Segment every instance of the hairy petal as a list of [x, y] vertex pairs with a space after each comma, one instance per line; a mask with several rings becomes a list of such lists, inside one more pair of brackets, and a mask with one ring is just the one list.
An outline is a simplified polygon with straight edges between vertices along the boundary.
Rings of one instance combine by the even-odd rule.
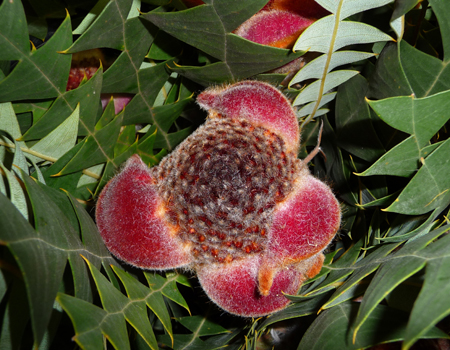
[[292, 48], [299, 35], [309, 26], [315, 21], [287, 11], [272, 10], [271, 11], [261, 11], [242, 24], [235, 32], [235, 34], [256, 43], [281, 48]]
[[212, 111], [222, 114], [229, 118], [236, 119], [244, 118], [250, 122], [255, 126], [262, 126], [281, 136], [286, 143], [289, 151], [297, 149], [300, 139], [298, 121], [290, 103], [284, 95], [271, 85], [256, 81], [243, 81], [224, 88], [211, 88], [206, 90], [199, 95], [196, 102], [205, 110]]
[[290, 196], [283, 201], [274, 213], [272, 225], [269, 235], [269, 241], [266, 253], [267, 259], [276, 259], [282, 264], [303, 260], [323, 250], [330, 242], [334, 237], [340, 225], [340, 207], [330, 188], [324, 183], [310, 175], [299, 177], [296, 182], [296, 186]]
[[294, 267], [289, 267], [279, 271], [273, 280], [272, 288], [268, 296], [264, 296], [259, 293], [258, 284], [258, 273], [260, 266], [260, 258], [256, 257], [252, 257], [223, 265], [219, 264], [202, 266], [197, 271], [199, 280], [203, 288], [211, 300], [222, 308], [230, 313], [246, 317], [254, 317], [266, 315], [277, 311], [284, 308], [290, 301], [282, 294], [295, 294], [298, 290], [302, 282], [306, 279], [299, 270]]
[[142, 268], [155, 269], [170, 269], [190, 264], [190, 257], [187, 252], [187, 245], [180, 242], [176, 235], [176, 229], [168, 225], [164, 218], [164, 209], [155, 187], [154, 181], [147, 167], [138, 156], [134, 155], [127, 162], [123, 170], [105, 186], [98, 200], [96, 214], [98, 228], [107, 247], [114, 255], [128, 263]]

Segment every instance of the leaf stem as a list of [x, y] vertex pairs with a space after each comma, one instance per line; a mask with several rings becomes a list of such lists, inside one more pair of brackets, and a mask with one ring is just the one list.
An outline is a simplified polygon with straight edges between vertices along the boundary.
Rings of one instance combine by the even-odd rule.
[[317, 102], [315, 104], [312, 112], [305, 120], [302, 124], [302, 128], [308, 124], [314, 117], [320, 104], [322, 97], [324, 93], [325, 84], [325, 80], [328, 73], [328, 69], [330, 64], [331, 58], [334, 51], [335, 42], [340, 21], [340, 14], [343, 2], [343, 0], [340, 0], [335, 16], [335, 22], [333, 30], [333, 34], [331, 38], [330, 45], [328, 50], [327, 57], [324, 67], [323, 73], [321, 79]]
[[[35, 156], [39, 158], [50, 162], [55, 163], [58, 159], [53, 157], [42, 154], [26, 147], [20, 147], [20, 150], [25, 153]], [[86, 169], [85, 169], [81, 171], [83, 172], [82, 173], [95, 179], [100, 180], [101, 177], [93, 172]], [[0, 140], [0, 146], [3, 146], [14, 149], [16, 148], [16, 145], [11, 143], [7, 143]]]

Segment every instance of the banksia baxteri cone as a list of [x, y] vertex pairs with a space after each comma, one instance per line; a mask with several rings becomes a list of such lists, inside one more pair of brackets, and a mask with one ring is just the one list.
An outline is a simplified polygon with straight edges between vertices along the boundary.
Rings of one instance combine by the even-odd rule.
[[141, 268], [162, 270], [183, 267], [195, 270], [202, 286], [210, 298], [222, 308], [231, 313], [243, 316], [263, 316], [283, 308], [290, 302], [282, 293], [295, 294], [305, 279], [315, 276], [321, 269], [324, 257], [322, 252], [333, 238], [340, 224], [340, 207], [328, 186], [310, 175], [307, 165], [296, 157], [300, 139], [297, 119], [287, 99], [275, 88], [265, 83], [253, 81], [245, 81], [227, 87], [209, 89], [200, 94], [197, 100], [200, 106], [210, 112], [207, 121], [154, 168], [149, 169], [137, 155], [130, 158], [121, 172], [106, 185], [98, 200], [96, 217], [100, 232], [109, 250], [120, 259]]

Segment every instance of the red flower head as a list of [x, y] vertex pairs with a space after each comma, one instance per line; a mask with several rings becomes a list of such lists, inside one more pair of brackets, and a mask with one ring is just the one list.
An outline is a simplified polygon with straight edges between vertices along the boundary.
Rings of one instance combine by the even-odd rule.
[[311, 175], [306, 164], [297, 158], [299, 142], [299, 130], [296, 116], [288, 100], [275, 88], [265, 83], [253, 81], [245, 81], [230, 86], [209, 89], [200, 94], [197, 100], [200, 106], [209, 112], [207, 121], [155, 167], [149, 169], [137, 155], [130, 158], [121, 172], [107, 184], [99, 198], [96, 213], [99, 230], [109, 250], [120, 259], [141, 268], [158, 270], [186, 267], [196, 271], [201, 284], [208, 295], [217, 305], [231, 313], [243, 316], [263, 316], [283, 308], [290, 302], [282, 293], [295, 294], [305, 279], [315, 276], [321, 269], [324, 257], [322, 252], [333, 238], [340, 225], [340, 207], [329, 187]]

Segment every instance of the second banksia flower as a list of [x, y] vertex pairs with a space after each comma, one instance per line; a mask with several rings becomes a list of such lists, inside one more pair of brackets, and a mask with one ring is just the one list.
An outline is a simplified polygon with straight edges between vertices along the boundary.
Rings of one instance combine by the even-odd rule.
[[99, 197], [96, 216], [100, 232], [109, 250], [120, 259], [141, 268], [162, 270], [183, 267], [195, 270], [205, 292], [215, 303], [228, 312], [243, 316], [263, 316], [283, 308], [290, 302], [283, 294], [296, 294], [303, 281], [316, 275], [321, 269], [324, 257], [322, 252], [333, 238], [340, 225], [340, 207], [329, 187], [311, 175], [306, 164], [297, 158], [300, 137], [297, 119], [289, 101], [275, 88], [265, 83], [253, 81], [244, 81], [230, 86], [208, 89], [199, 95], [197, 101], [209, 114], [206, 122], [155, 167], [149, 169], [137, 155], [130, 158], [121, 172], [109, 182]]

